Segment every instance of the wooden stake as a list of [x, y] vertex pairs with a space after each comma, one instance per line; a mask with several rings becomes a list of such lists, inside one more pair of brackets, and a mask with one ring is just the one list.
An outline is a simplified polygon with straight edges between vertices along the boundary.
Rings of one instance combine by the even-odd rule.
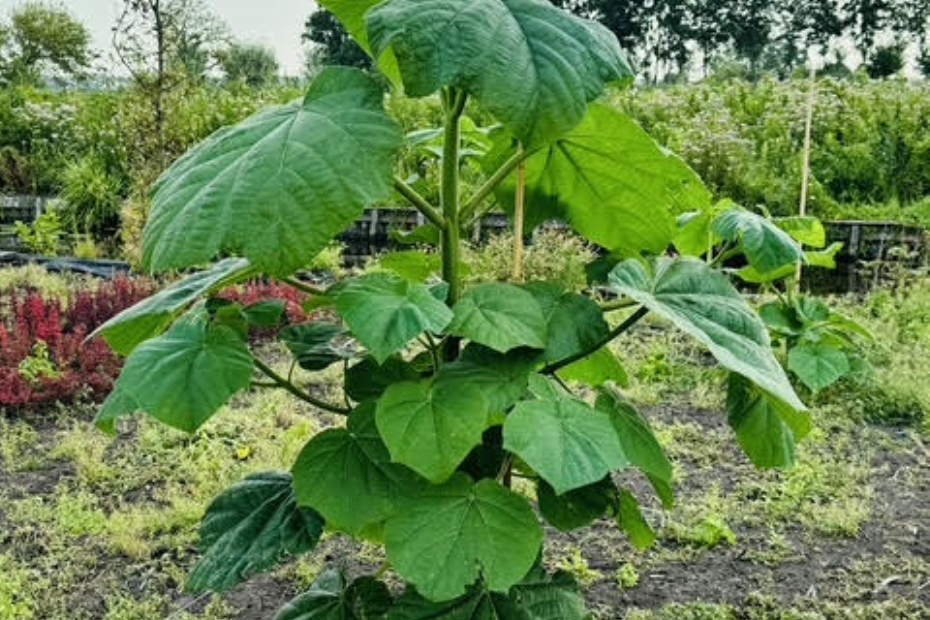
[[[812, 60], [810, 74], [810, 81], [807, 100], [803, 154], [801, 195], [799, 205], [799, 216], [803, 217], [806, 216], [809, 187], [812, 129], [814, 110], [816, 99], [816, 68]], [[799, 261], [796, 274], [799, 286], [802, 273], [802, 262]]]
[[[523, 270], [524, 252], [525, 201], [526, 197], [526, 167], [525, 162], [521, 162], [517, 170], [517, 183], [515, 199], [514, 220], [514, 243], [513, 266], [513, 280], [516, 282], [522, 282], [524, 278]], [[521, 143], [519, 150], [522, 154], [523, 148]]]

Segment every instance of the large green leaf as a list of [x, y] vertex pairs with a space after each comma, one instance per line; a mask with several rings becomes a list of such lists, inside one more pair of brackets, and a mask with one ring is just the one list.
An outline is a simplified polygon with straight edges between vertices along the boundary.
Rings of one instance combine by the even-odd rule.
[[539, 305], [532, 294], [516, 286], [502, 283], [485, 283], [468, 290], [454, 308], [454, 318], [448, 328], [449, 333], [466, 338], [502, 353], [520, 347], [545, 348], [547, 331], [545, 318]]
[[677, 230], [673, 243], [679, 253], [689, 256], [704, 257], [710, 249], [714, 248], [721, 240], [713, 229], [715, 219], [722, 213], [734, 207], [735, 203], [727, 198], [712, 204], [708, 204], [696, 211], [690, 211], [680, 214], [677, 219]]
[[521, 398], [526, 391], [529, 374], [540, 361], [540, 355], [538, 351], [530, 349], [518, 349], [502, 354], [481, 345], [471, 343], [465, 347], [457, 361], [443, 365], [437, 377], [437, 382], [446, 382], [472, 385], [480, 389], [485, 396], [490, 414], [502, 413]]
[[465, 89], [528, 146], [554, 139], [569, 131], [582, 120], [588, 103], [600, 96], [606, 83], [633, 76], [615, 36], [598, 23], [576, 17], [544, 0], [386, 0], [370, 11], [366, 17], [372, 47], [376, 56], [391, 46], [397, 58], [407, 93], [416, 97], [430, 95], [446, 85]]
[[819, 391], [835, 383], [850, 371], [850, 364], [847, 355], [839, 349], [824, 343], [799, 345], [790, 351], [788, 357], [788, 368], [801, 379], [808, 388], [815, 392]]
[[127, 360], [118, 381], [118, 388], [143, 411], [172, 427], [192, 433], [205, 422], [238, 391], [247, 387], [252, 379], [253, 359], [242, 336], [233, 329], [224, 325], [210, 325], [201, 312], [181, 320], [162, 336], [145, 342], [134, 350]]
[[290, 602], [275, 615], [275, 620], [384, 620], [392, 604], [392, 598], [386, 585], [370, 577], [362, 577], [347, 585], [344, 573], [333, 571], [328, 571], [319, 577], [308, 591]]
[[533, 295], [542, 310], [546, 325], [546, 346], [543, 359], [548, 363], [555, 363], [580, 353], [590, 350], [605, 340], [609, 333], [609, 328], [598, 305], [592, 300], [579, 294], [562, 290], [558, 285], [544, 282], [535, 282], [522, 287]]
[[717, 217], [713, 225], [714, 233], [723, 239], [739, 244], [750, 266], [758, 273], [765, 274], [789, 266], [793, 266], [805, 260], [804, 253], [799, 243], [768, 219], [736, 206]]
[[345, 373], [345, 393], [352, 399], [358, 402], [379, 398], [387, 388], [396, 383], [416, 381], [420, 378], [420, 373], [410, 364], [398, 356], [391, 356], [380, 365], [374, 358], [368, 356], [358, 363], [349, 367]]
[[651, 479], [663, 501], [669, 504], [672, 467], [646, 421], [629, 405], [612, 392], [606, 391], [600, 394], [593, 409], [583, 402], [551, 390], [534, 401], [524, 401], [515, 406], [504, 425], [504, 446], [533, 468], [559, 495], [600, 481], [613, 471], [635, 465]]
[[572, 576], [562, 571], [550, 576], [538, 565], [524, 579], [511, 590], [510, 597], [519, 608], [528, 612], [530, 620], [589, 620], [593, 618], [587, 610], [577, 584]]
[[481, 442], [482, 435], [488, 424], [488, 404], [479, 387], [466, 382], [459, 382], [426, 380], [418, 383], [398, 383], [388, 388], [378, 402], [376, 416], [377, 426], [394, 461], [406, 465], [434, 483], [440, 483], [448, 479], [472, 449]]
[[311, 507], [323, 515], [328, 525], [356, 535], [368, 528], [383, 521], [393, 512], [396, 501], [413, 492], [421, 482], [412, 472], [403, 466], [391, 462], [390, 456], [377, 431], [373, 403], [361, 405], [350, 414], [347, 428], [326, 430], [312, 438], [303, 449], [293, 468], [295, 493], [300, 504]]
[[250, 272], [250, 263], [243, 259], [227, 259], [217, 263], [208, 270], [194, 274], [169, 286], [139, 303], [121, 312], [96, 329], [90, 336], [101, 335], [115, 352], [125, 356], [130, 354], [134, 348], [144, 341], [160, 334], [168, 327], [178, 314], [200, 297], [242, 277]]
[[844, 243], [834, 242], [829, 247], [816, 251], [809, 251], [805, 252], [805, 256], [807, 264], [813, 267], [832, 269], [836, 269], [836, 257], [844, 247]]
[[648, 266], [633, 259], [620, 264], [612, 271], [609, 280], [612, 289], [635, 300], [666, 319], [705, 345], [722, 365], [745, 376], [795, 409], [805, 409], [771, 350], [770, 340], [764, 325], [725, 276], [698, 260], [659, 258]]
[[605, 515], [617, 491], [612, 481], [608, 477], [600, 481], [559, 495], [546, 481], [540, 480], [537, 487], [537, 498], [539, 509], [546, 521], [558, 529], [566, 532], [586, 526]]
[[628, 467], [631, 463], [610, 413], [596, 411], [583, 402], [566, 398], [526, 401], [517, 404], [508, 417], [504, 426], [504, 448], [518, 456], [531, 467], [560, 494], [600, 481], [611, 472]]
[[415, 586], [422, 595], [434, 601], [450, 600], [460, 595], [481, 576], [491, 591], [504, 592], [527, 575], [540, 551], [542, 532], [533, 511], [525, 499], [488, 478], [474, 484], [466, 475], [458, 474], [441, 486], [427, 488], [419, 497], [404, 503], [386, 525], [386, 548], [388, 560], [403, 578]]
[[110, 435], [115, 435], [116, 429], [116, 420], [122, 417], [127, 417], [132, 415], [139, 411], [139, 407], [135, 400], [130, 397], [117, 382], [113, 390], [108, 396], [102, 404], [95, 418], [94, 422], [98, 429]]
[[271, 568], [284, 557], [308, 551], [315, 547], [322, 533], [323, 519], [313, 510], [297, 507], [290, 474], [279, 472], [266, 472], [252, 475], [222, 492], [209, 506], [200, 528], [200, 542], [204, 555], [189, 577], [186, 587], [193, 592], [228, 590], [251, 575]]
[[399, 130], [383, 111], [383, 92], [377, 82], [362, 71], [346, 68], [327, 68], [314, 79], [303, 101], [265, 110], [235, 126], [219, 131], [175, 163], [157, 182], [150, 219], [146, 225], [143, 246], [143, 261], [150, 270], [161, 271], [204, 263], [225, 252], [246, 256], [258, 269], [273, 275], [287, 275], [306, 265], [370, 205], [390, 197], [394, 155], [402, 144]]
[[339, 326], [324, 322], [311, 322], [298, 325], [290, 326], [281, 331], [279, 338], [287, 347], [302, 368], [311, 371], [317, 371], [325, 369], [335, 362], [352, 359], [356, 353], [351, 343], [342, 341], [343, 331]]
[[393, 275], [376, 273], [348, 281], [334, 292], [338, 312], [361, 343], [367, 347], [375, 359], [382, 362], [425, 331], [440, 333], [452, 319], [452, 313], [448, 307], [436, 298], [425, 285], [413, 283]]
[[480, 583], [471, 588], [462, 596], [450, 601], [436, 603], [424, 598], [411, 589], [407, 590], [388, 615], [388, 620], [587, 620], [590, 616], [578, 591], [577, 585], [571, 577], [563, 573], [549, 576], [537, 565], [524, 580], [514, 586], [507, 596], [490, 591]]
[[631, 543], [639, 549], [645, 549], [653, 545], [656, 539], [656, 535], [646, 520], [635, 497], [628, 491], [624, 489], [619, 489], [616, 499], [615, 510], [617, 523], [627, 534]]
[[390, 611], [387, 620], [532, 620], [527, 612], [518, 608], [508, 596], [492, 592], [479, 584], [461, 596], [450, 601], [434, 602], [421, 596], [413, 589], [409, 588]]
[[[346, 30], [362, 49], [370, 55], [372, 54], [364, 17], [366, 12], [382, 0], [319, 0], [318, 4], [336, 16], [342, 23]], [[396, 85], [400, 85], [401, 79], [397, 61], [392, 50], [387, 50], [376, 59], [378, 69]]]
[[827, 239], [825, 228], [819, 219], [811, 216], [792, 216], [776, 218], [773, 221], [778, 227], [799, 243], [817, 249], [822, 248], [826, 245]]
[[622, 387], [627, 387], [629, 380], [628, 376], [623, 366], [609, 347], [605, 345], [590, 355], [559, 370], [557, 374], [562, 380], [573, 381], [585, 384], [591, 387], [601, 387], [608, 382], [613, 382]]
[[673, 468], [645, 418], [613, 390], [604, 390], [598, 396], [595, 403], [595, 409], [609, 415], [620, 439], [625, 454], [630, 463], [647, 475], [665, 505], [671, 504], [671, 485], [673, 477]]
[[731, 373], [728, 386], [727, 403], [729, 423], [735, 432], [739, 443], [754, 465], [761, 468], [785, 468], [793, 466], [795, 461], [796, 442], [807, 435], [811, 427], [810, 416], [805, 412], [798, 412], [753, 385], [739, 375]]
[[[664, 150], [631, 119], [621, 112], [603, 105], [594, 104], [582, 124], [565, 137], [531, 155], [526, 163], [526, 215], [528, 228], [550, 219], [562, 219], [592, 242], [624, 256], [645, 252], [656, 254], [664, 252], [676, 232], [674, 213], [702, 208], [710, 204], [710, 195], [698, 176], [678, 157]], [[509, 210], [514, 203], [516, 176], [514, 172], [497, 190], [498, 203]], [[513, 151], [508, 140], [502, 140], [486, 160], [486, 167], [490, 173]]]

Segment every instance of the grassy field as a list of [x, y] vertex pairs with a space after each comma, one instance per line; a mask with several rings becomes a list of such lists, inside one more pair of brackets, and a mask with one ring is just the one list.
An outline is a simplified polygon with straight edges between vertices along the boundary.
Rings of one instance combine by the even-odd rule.
[[[648, 504], [647, 516], [659, 532], [659, 544], [645, 552], [635, 551], [609, 522], [575, 535], [558, 534], [545, 553], [546, 564], [569, 570], [579, 579], [597, 618], [625, 620], [921, 620], [930, 618], [930, 447], [930, 357], [930, 282], [834, 301], [873, 329], [877, 339], [868, 347], [874, 376], [857, 385], [847, 384], [815, 399], [815, 432], [801, 447], [798, 467], [788, 472], [757, 472], [738, 450], [723, 415], [724, 377], [700, 350], [655, 322], [645, 322], [617, 352], [632, 374], [629, 395], [647, 414], [676, 465], [679, 502], [670, 513]], [[383, 562], [379, 552], [330, 534], [317, 551], [220, 597], [186, 595], [181, 584], [197, 556], [197, 527], [206, 504], [221, 489], [253, 471], [288, 468], [308, 437], [338, 420], [274, 391], [256, 391], [238, 398], [194, 436], [183, 435], [140, 417], [122, 426], [114, 440], [92, 427], [93, 406], [75, 407], [0, 418], [0, 620], [264, 619], [313, 580], [324, 565], [343, 565], [351, 572], [374, 571]], [[322, 394], [341, 381], [339, 370], [314, 378]], [[643, 480], [627, 481], [642, 498], [648, 497]], [[267, 360], [281, 357], [270, 345]]]

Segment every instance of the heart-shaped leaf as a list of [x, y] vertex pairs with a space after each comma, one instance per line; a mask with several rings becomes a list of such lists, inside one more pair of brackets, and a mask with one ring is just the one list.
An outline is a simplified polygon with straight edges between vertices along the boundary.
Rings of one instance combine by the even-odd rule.
[[362, 577], [348, 584], [344, 573], [329, 570], [319, 577], [308, 591], [291, 601], [275, 616], [275, 620], [384, 620], [388, 611], [392, 604], [392, 598], [386, 585], [370, 577]]
[[194, 432], [237, 392], [250, 384], [253, 372], [253, 359], [242, 336], [233, 329], [224, 325], [210, 325], [201, 312], [181, 320], [162, 336], [145, 342], [134, 350], [127, 360], [118, 381], [118, 389], [142, 410], [170, 426], [188, 432]]
[[391, 454], [393, 461], [404, 464], [434, 483], [440, 483], [448, 479], [472, 449], [481, 442], [482, 435], [488, 424], [488, 404], [480, 388], [467, 382], [437, 381], [428, 380], [417, 383], [401, 383], [390, 386], [378, 401], [376, 418], [378, 429]]
[[633, 76], [614, 35], [601, 25], [556, 8], [546, 0], [386, 0], [368, 12], [366, 18], [370, 40], [376, 57], [389, 48], [396, 54], [407, 94], [417, 97], [427, 96], [448, 85], [465, 89], [528, 146], [554, 139], [572, 129], [584, 116], [588, 103], [602, 94], [605, 84]]
[[439, 333], [452, 321], [452, 313], [446, 305], [437, 299], [425, 285], [413, 283], [393, 275], [376, 273], [349, 281], [339, 287], [334, 293], [338, 312], [360, 342], [368, 348], [374, 358], [380, 363], [405, 346], [424, 331]]
[[[674, 214], [710, 205], [710, 194], [697, 175], [679, 158], [663, 149], [631, 119], [620, 111], [594, 103], [581, 124], [567, 135], [530, 156], [526, 163], [526, 224], [528, 229], [550, 219], [563, 219], [587, 239], [624, 257], [646, 252], [655, 254], [664, 253], [676, 232]], [[495, 149], [488, 155], [484, 166], [490, 174], [513, 152], [512, 142], [501, 136]], [[508, 209], [514, 204], [516, 173], [512, 173], [496, 192], [499, 204]]]
[[850, 371], [849, 359], [845, 353], [839, 349], [827, 344], [820, 343], [801, 345], [790, 350], [788, 357], [788, 368], [812, 391], [817, 392], [835, 383]]
[[618, 491], [609, 477], [597, 482], [557, 495], [554, 489], [545, 480], [540, 480], [537, 487], [537, 497], [539, 509], [546, 521], [561, 531], [566, 532], [583, 527], [604, 516]]
[[502, 283], [485, 283], [468, 290], [454, 308], [454, 317], [447, 330], [451, 334], [467, 338], [501, 353], [520, 347], [545, 348], [547, 329], [545, 318], [539, 305], [531, 293], [516, 286]]
[[354, 346], [349, 343], [340, 343], [339, 338], [345, 334], [339, 326], [324, 322], [312, 322], [298, 325], [290, 326], [281, 331], [279, 337], [303, 369], [311, 371], [323, 370], [336, 362], [353, 358], [355, 354]]
[[805, 260], [804, 253], [799, 243], [770, 220], [766, 218], [736, 206], [723, 213], [714, 220], [713, 232], [721, 238], [739, 244], [751, 267], [758, 273], [765, 274], [787, 267], [794, 266]]
[[609, 333], [609, 328], [597, 303], [579, 294], [562, 290], [558, 285], [542, 282], [536, 282], [522, 286], [535, 298], [541, 309], [546, 323], [546, 346], [543, 357], [547, 363], [555, 363], [589, 350], [605, 340]]
[[222, 492], [208, 508], [200, 530], [200, 544], [205, 554], [188, 578], [187, 587], [191, 592], [213, 591], [218, 592], [228, 590], [251, 575], [270, 569], [284, 557], [308, 551], [315, 547], [322, 533], [323, 519], [312, 510], [298, 507], [294, 497], [291, 475], [283, 472], [266, 472], [252, 475]]
[[631, 464], [610, 415], [596, 411], [582, 401], [566, 398], [526, 401], [517, 404], [507, 418], [504, 428], [504, 448], [517, 455], [553, 487], [558, 495], [599, 481], [611, 472], [625, 468]]
[[805, 409], [771, 350], [770, 340], [765, 326], [725, 276], [700, 261], [688, 258], [675, 260], [660, 257], [648, 267], [639, 261], [631, 260], [620, 264], [611, 273], [609, 280], [612, 289], [637, 301], [704, 344], [723, 366], [746, 377], [799, 411]]
[[595, 388], [603, 387], [607, 382], [613, 382], [622, 387], [627, 387], [629, 383], [629, 378], [623, 366], [608, 346], [604, 346], [588, 356], [559, 370], [557, 374], [562, 380], [579, 382]]
[[421, 482], [411, 471], [400, 465], [391, 462], [390, 456], [376, 428], [373, 403], [359, 406], [350, 414], [347, 428], [326, 430], [312, 438], [303, 449], [293, 468], [295, 493], [300, 504], [311, 507], [323, 515], [328, 525], [355, 535], [359, 534], [368, 527], [383, 521], [393, 512], [397, 500], [414, 492]]
[[504, 355], [480, 345], [472, 343], [466, 346], [457, 361], [442, 365], [437, 377], [437, 382], [446, 382], [472, 385], [480, 389], [485, 397], [490, 413], [502, 413], [521, 398], [525, 393], [530, 372], [539, 364], [540, 356], [538, 351], [530, 349], [516, 349]]
[[396, 383], [416, 381], [420, 378], [420, 373], [410, 364], [398, 356], [389, 357], [383, 364], [379, 364], [375, 359], [369, 356], [358, 363], [349, 367], [345, 374], [345, 391], [350, 398], [358, 402], [379, 398], [387, 388]]
[[491, 591], [504, 592], [525, 577], [532, 567], [540, 550], [542, 532], [535, 515], [525, 499], [490, 479], [474, 483], [464, 474], [456, 474], [445, 485], [426, 488], [419, 497], [404, 503], [387, 523], [385, 533], [387, 557], [392, 566], [424, 596], [433, 601], [447, 601], [459, 596], [481, 576]]
[[774, 397], [757, 388], [740, 375], [731, 374], [728, 387], [727, 404], [730, 425], [734, 430], [741, 446], [754, 465], [761, 468], [787, 468], [793, 466], [795, 461], [796, 443], [807, 435], [811, 427], [810, 416], [805, 412], [797, 412]]
[[326, 68], [314, 79], [303, 101], [267, 109], [233, 127], [220, 130], [173, 165], [158, 181], [143, 244], [143, 262], [153, 272], [204, 264], [223, 252], [246, 256], [254, 266], [271, 275], [287, 275], [304, 266], [330, 244], [332, 237], [349, 226], [370, 205], [390, 197], [393, 159], [402, 143], [400, 131], [383, 111], [383, 92], [377, 82], [362, 71], [346, 68]]

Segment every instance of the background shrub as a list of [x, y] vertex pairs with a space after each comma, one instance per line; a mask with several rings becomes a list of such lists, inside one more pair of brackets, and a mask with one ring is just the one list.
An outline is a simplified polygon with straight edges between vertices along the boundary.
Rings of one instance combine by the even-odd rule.
[[0, 408], [28, 408], [72, 401], [84, 397], [100, 400], [109, 393], [123, 363], [100, 338], [86, 339], [90, 333], [109, 318], [151, 294], [155, 287], [148, 279], [121, 279], [97, 284], [85, 283], [70, 291], [68, 298], [44, 294], [27, 284], [8, 289], [3, 300], [2, 315], [4, 319], [0, 324]]

